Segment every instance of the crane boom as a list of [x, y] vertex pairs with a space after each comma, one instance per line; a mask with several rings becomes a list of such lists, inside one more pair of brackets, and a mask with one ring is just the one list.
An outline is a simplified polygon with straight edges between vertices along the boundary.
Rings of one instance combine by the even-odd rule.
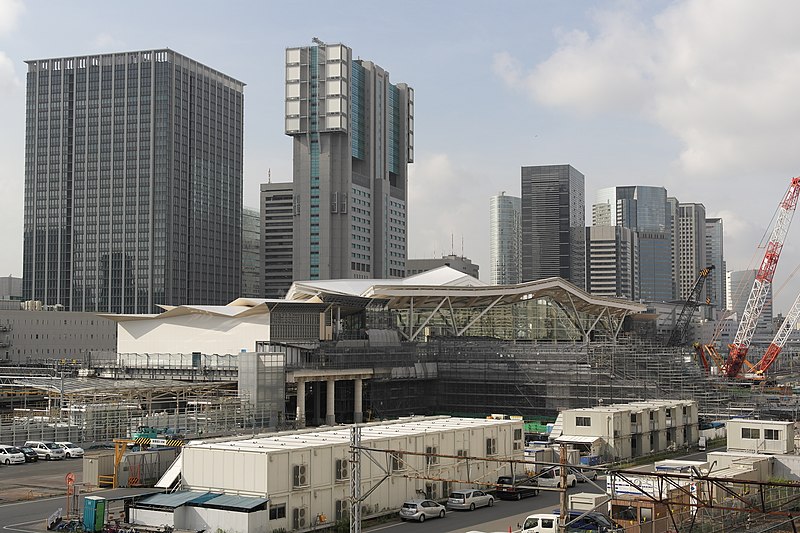
[[667, 342], [667, 346], [677, 346], [684, 343], [688, 328], [695, 311], [700, 304], [698, 300], [708, 276], [715, 267], [713, 264], [701, 270], [689, 296], [685, 302], [682, 308], [679, 316]]
[[754, 370], [757, 375], [763, 375], [770, 367], [774, 362], [780, 353], [796, 323], [800, 317], [800, 294], [799, 294], [786, 317], [782, 323], [772, 342], [762, 357], [755, 366]]
[[779, 211], [765, 254], [758, 271], [733, 342], [730, 347], [729, 355], [725, 363], [724, 373], [728, 377], [736, 377], [739, 373], [744, 362], [760, 315], [769, 292], [780, 256], [785, 238], [792, 220], [800, 193], [800, 177], [796, 177], [791, 180], [790, 186], [780, 204]]

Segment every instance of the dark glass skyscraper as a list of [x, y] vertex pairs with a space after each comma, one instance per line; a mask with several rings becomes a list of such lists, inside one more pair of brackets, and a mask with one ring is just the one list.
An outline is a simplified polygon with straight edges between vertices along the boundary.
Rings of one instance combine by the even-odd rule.
[[27, 61], [25, 199], [23, 269], [23, 297], [77, 311], [148, 313], [157, 310], [156, 304], [224, 304], [239, 295], [241, 280], [241, 243], [243, 156], [243, 83], [172, 51], [154, 50]]
[[529, 281], [552, 277], [562, 277], [581, 288], [585, 288], [585, 194], [584, 175], [570, 165], [522, 166], [521, 173], [522, 248], [522, 281]]

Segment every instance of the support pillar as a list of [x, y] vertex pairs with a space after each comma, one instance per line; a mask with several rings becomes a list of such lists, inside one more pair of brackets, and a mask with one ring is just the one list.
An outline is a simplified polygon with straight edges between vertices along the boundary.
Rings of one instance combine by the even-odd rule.
[[305, 379], [297, 379], [297, 395], [296, 420], [297, 426], [301, 428], [305, 427], [306, 420], [305, 419]]
[[326, 405], [327, 403], [326, 421], [325, 421], [327, 425], [336, 425], [335, 416], [335, 380], [330, 377], [327, 381], [327, 400]]
[[363, 390], [363, 380], [360, 378], [356, 378], [354, 381], [354, 423], [359, 423], [363, 422], [362, 400]]

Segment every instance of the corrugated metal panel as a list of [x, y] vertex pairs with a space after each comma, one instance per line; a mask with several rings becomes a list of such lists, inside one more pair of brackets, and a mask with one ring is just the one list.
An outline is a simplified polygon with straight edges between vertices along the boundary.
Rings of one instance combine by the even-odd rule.
[[189, 505], [194, 506], [230, 510], [236, 510], [249, 511], [265, 505], [269, 500], [265, 498], [257, 497], [248, 497], [233, 495], [215, 495], [215, 497], [208, 499], [200, 499], [190, 502]]
[[174, 492], [176, 493], [161, 494], [157, 494], [144, 499], [137, 503], [137, 507], [148, 506], [172, 508], [177, 508], [197, 498], [205, 496], [208, 492]]

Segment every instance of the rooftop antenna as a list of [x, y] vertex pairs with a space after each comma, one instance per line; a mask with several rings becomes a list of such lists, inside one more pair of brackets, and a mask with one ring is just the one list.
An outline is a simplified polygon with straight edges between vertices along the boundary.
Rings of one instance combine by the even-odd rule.
[[268, 168], [268, 183], [271, 183], [271, 170], [272, 169]]
[[461, 257], [464, 258], [464, 240], [463, 235], [462, 233], [461, 240]]
[[317, 37], [313, 37], [311, 41], [319, 46], [325, 46], [325, 43], [318, 38]]
[[454, 246], [453, 241], [454, 243], [454, 236], [452, 232], [451, 235], [451, 251], [450, 249], [451, 254], [449, 255], [454, 255]]

